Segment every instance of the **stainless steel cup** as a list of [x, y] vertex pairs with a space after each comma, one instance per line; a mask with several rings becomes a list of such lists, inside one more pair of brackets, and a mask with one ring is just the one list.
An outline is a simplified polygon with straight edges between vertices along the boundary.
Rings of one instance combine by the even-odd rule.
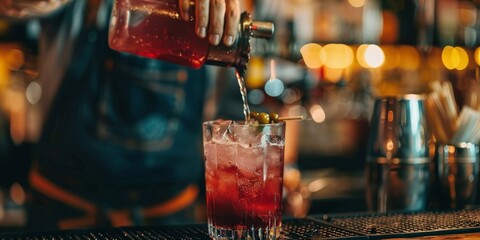
[[369, 137], [367, 147], [367, 162], [365, 167], [366, 185], [366, 198], [367, 206], [370, 211], [386, 212], [388, 210], [402, 210], [413, 211], [426, 209], [430, 183], [430, 169], [429, 136], [425, 115], [423, 96], [410, 94], [397, 97], [385, 97], [376, 99], [372, 116]]
[[479, 175], [479, 148], [477, 145], [470, 143], [463, 143], [456, 145], [440, 145], [437, 147], [436, 166], [436, 176], [440, 189], [440, 206], [445, 208], [460, 209], [474, 203], [477, 192], [478, 179]]

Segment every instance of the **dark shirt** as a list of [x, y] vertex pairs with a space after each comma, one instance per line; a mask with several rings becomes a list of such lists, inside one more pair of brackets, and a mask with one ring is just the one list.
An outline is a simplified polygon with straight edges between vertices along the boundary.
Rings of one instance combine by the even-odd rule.
[[[83, 24], [72, 46], [72, 57], [56, 94], [37, 149], [39, 172], [61, 186], [91, 200], [117, 207], [123, 207], [136, 204], [152, 204], [169, 198], [189, 184], [202, 181], [201, 126], [206, 84], [206, 73], [203, 69], [195, 70], [156, 60], [142, 58], [112, 51], [107, 44], [107, 26], [100, 27], [96, 24]], [[79, 4], [73, 4], [56, 18], [69, 18], [68, 11], [75, 11]], [[59, 20], [43, 20], [43, 26], [53, 23], [52, 30]]]

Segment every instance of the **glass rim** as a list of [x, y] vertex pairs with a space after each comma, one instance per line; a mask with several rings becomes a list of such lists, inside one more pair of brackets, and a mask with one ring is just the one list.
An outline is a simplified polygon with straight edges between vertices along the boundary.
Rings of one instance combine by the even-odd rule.
[[285, 126], [286, 124], [286, 122], [284, 121], [280, 121], [276, 123], [260, 124], [260, 123], [255, 125], [251, 124], [245, 124], [245, 120], [235, 120], [221, 119], [218, 119], [214, 120], [208, 120], [203, 122], [202, 125], [205, 126], [220, 126], [224, 125], [225, 127], [225, 124], [218, 123], [219, 120], [231, 121], [235, 122], [235, 125], [238, 126], [249, 126], [253, 127], [264, 126]]

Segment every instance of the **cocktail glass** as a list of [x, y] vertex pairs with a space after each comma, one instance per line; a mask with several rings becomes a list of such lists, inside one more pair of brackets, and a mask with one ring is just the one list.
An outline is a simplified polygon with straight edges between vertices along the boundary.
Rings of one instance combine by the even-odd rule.
[[267, 239], [279, 239], [281, 229], [283, 174], [284, 164], [285, 122], [256, 125], [224, 120], [208, 121], [203, 124], [203, 138], [205, 162], [206, 196], [209, 237], [216, 239], [256, 239], [260, 240]]

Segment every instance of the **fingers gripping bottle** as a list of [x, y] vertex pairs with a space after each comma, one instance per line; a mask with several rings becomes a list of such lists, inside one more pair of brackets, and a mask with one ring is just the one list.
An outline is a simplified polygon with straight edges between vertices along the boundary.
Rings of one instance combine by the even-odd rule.
[[250, 43], [251, 38], [269, 38], [273, 35], [274, 29], [273, 23], [252, 21], [250, 14], [246, 12], [242, 13], [238, 27], [237, 37], [233, 45], [228, 47], [221, 43], [217, 46], [210, 45], [207, 38], [201, 38], [196, 35], [195, 30], [194, 7], [191, 8], [188, 22], [182, 19], [179, 11], [178, 0], [116, 0], [114, 6], [110, 20], [109, 35], [109, 45], [112, 49], [122, 52], [126, 52], [144, 57], [158, 59], [198, 69], [205, 64], [245, 69], [249, 59]]

